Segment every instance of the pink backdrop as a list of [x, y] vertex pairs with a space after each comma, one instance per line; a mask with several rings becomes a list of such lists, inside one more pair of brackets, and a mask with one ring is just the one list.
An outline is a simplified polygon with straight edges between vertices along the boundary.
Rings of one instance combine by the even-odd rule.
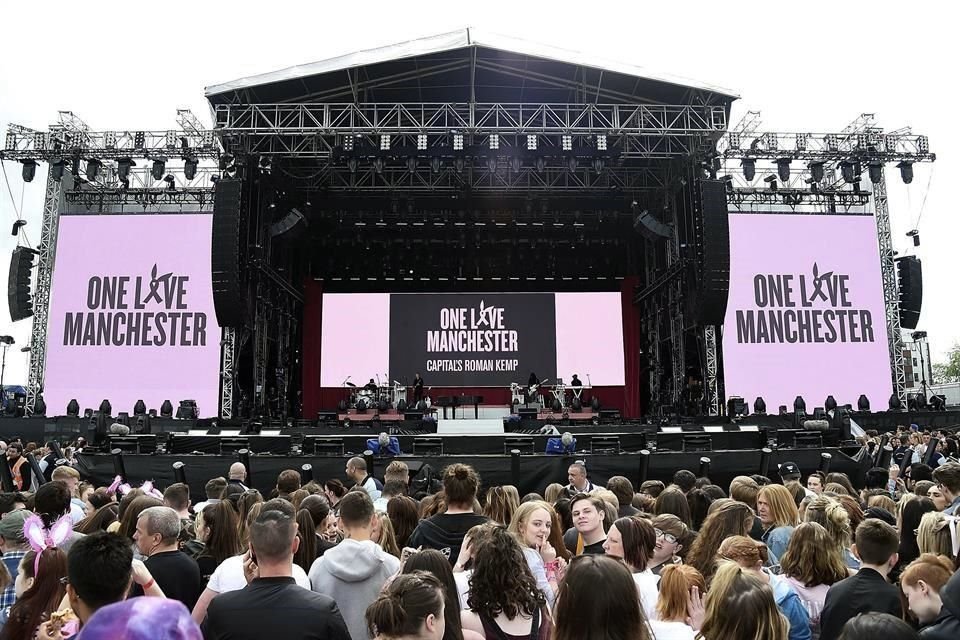
[[[70, 399], [76, 398], [82, 408], [97, 409], [103, 399], [110, 399], [114, 412], [131, 411], [137, 399], [143, 399], [148, 408], [158, 408], [167, 398], [176, 406], [181, 399], [195, 399], [202, 416], [214, 416], [218, 413], [220, 336], [213, 305], [211, 282], [211, 214], [176, 214], [150, 215], [66, 215], [61, 217], [52, 284], [44, 393], [44, 398], [52, 413], [63, 414]], [[105, 313], [204, 313], [206, 324], [203, 345], [102, 345], [64, 344], [66, 313]], [[88, 284], [93, 277], [129, 276], [126, 309], [115, 309], [106, 304], [92, 311], [87, 305]], [[147, 301], [141, 310], [134, 310], [135, 281], [142, 277], [141, 303], [148, 299], [155, 264], [158, 276], [188, 277], [179, 300], [168, 309], [162, 286], [156, 292], [164, 298]], [[190, 330], [189, 337], [200, 336]]]
[[[839, 404], [855, 404], [860, 394], [866, 394], [874, 406], [885, 405], [892, 391], [879, 256], [874, 218], [866, 216], [761, 214], [730, 214], [730, 245], [731, 267], [729, 300], [723, 335], [723, 357], [726, 396], [742, 396], [752, 404], [754, 398], [762, 395], [770, 412], [784, 404], [792, 409], [795, 396], [803, 395], [809, 412], [822, 405], [827, 395], [833, 395]], [[740, 342], [737, 312], [766, 313], [772, 309], [775, 313], [806, 311], [856, 311], [859, 323], [866, 313], [872, 322], [873, 341], [752, 343]], [[758, 305], [755, 278], [759, 273], [768, 284], [770, 276], [791, 276], [791, 307], [784, 303], [766, 306], [767, 284], [762, 286]], [[822, 295], [815, 295], [817, 279], [822, 283]], [[846, 296], [840, 296], [840, 288], [846, 288]], [[801, 276], [805, 289], [801, 290]]]

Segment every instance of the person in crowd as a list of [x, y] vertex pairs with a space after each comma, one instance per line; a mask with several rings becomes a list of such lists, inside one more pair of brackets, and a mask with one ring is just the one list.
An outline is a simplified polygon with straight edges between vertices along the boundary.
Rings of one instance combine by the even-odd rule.
[[421, 546], [441, 550], [453, 563], [458, 558], [464, 535], [474, 526], [489, 521], [485, 516], [475, 514], [473, 509], [480, 481], [479, 476], [473, 468], [467, 465], [456, 463], [446, 467], [442, 474], [443, 491], [446, 502], [446, 508], [443, 512], [421, 521], [410, 535], [406, 546], [417, 548]]
[[446, 635], [447, 626], [452, 623], [444, 613], [450, 609], [449, 600], [445, 600], [444, 586], [436, 576], [424, 570], [399, 575], [384, 593], [380, 594], [365, 612], [365, 634], [354, 638], [374, 637], [378, 640], [438, 640], [449, 638], [459, 640], [463, 636]]
[[[154, 506], [142, 511], [137, 520], [134, 540], [141, 555], [147, 558], [144, 563], [167, 597], [179, 600], [190, 609], [194, 607], [203, 589], [203, 583], [197, 562], [179, 549], [180, 518], [174, 510], [168, 507]], [[133, 596], [143, 595], [142, 589], [134, 589]]]
[[933, 479], [944, 498], [947, 503], [947, 507], [943, 511], [948, 515], [960, 515], [957, 510], [960, 510], [960, 463], [950, 462], [939, 466], [933, 472]]
[[663, 482], [659, 480], [648, 480], [640, 484], [639, 492], [647, 495], [651, 497], [655, 500], [665, 488], [665, 486]]
[[654, 550], [647, 565], [655, 575], [661, 575], [662, 570], [667, 566], [681, 562], [681, 556], [686, 554], [687, 548], [692, 541], [693, 536], [685, 524], [678, 518], [670, 513], [653, 517], [652, 522], [656, 539]]
[[819, 636], [820, 626], [820, 617], [829, 587], [850, 576], [850, 572], [830, 535], [823, 526], [815, 522], [805, 522], [798, 526], [791, 538], [786, 550], [780, 560], [781, 575], [797, 594], [809, 617], [810, 627], [815, 636]]
[[826, 490], [826, 485], [833, 483], [841, 485], [844, 489], [847, 495], [856, 496], [857, 492], [854, 488], [849, 478], [846, 474], [839, 472], [831, 472], [825, 478], [826, 482], [825, 489]]
[[0, 520], [0, 550], [3, 562], [11, 578], [10, 582], [0, 595], [0, 611], [4, 611], [13, 605], [16, 598], [15, 581], [19, 574], [19, 568], [22, 560], [30, 550], [30, 546], [26, 538], [24, 530], [24, 522], [33, 514], [25, 509], [19, 509], [4, 514]]
[[392, 524], [388, 516], [385, 512], [375, 512], [375, 516], [372, 521], [371, 540], [377, 544], [387, 553], [399, 559], [401, 554], [401, 550], [397, 544]]
[[[797, 463], [788, 461], [778, 465], [778, 470], [781, 480], [784, 485], [794, 482], [799, 484], [802, 476], [800, 469]], [[813, 497], [816, 495], [813, 491], [805, 487], [801, 483], [802, 492], [804, 497], [808, 496]]]
[[865, 613], [847, 621], [839, 640], [875, 640], [879, 638], [886, 640], [920, 640], [920, 635], [907, 623], [901, 619], [886, 613]]
[[717, 554], [722, 542], [730, 536], [744, 536], [748, 535], [753, 525], [754, 514], [749, 507], [742, 503], [731, 500], [724, 503], [708, 516], [692, 545], [685, 561], [696, 568], [704, 577], [709, 585], [716, 570]]
[[407, 496], [399, 496], [390, 499], [387, 505], [387, 513], [393, 525], [395, 535], [398, 546], [402, 549], [408, 545], [408, 541], [410, 536], [419, 523], [418, 507], [416, 501]]
[[[222, 501], [228, 502], [233, 507], [236, 513], [239, 508], [239, 498], [243, 495], [244, 491], [240, 485], [232, 484], [228, 484], [224, 491]], [[296, 504], [297, 500], [295, 499], [298, 494], [306, 495], [306, 492], [298, 491], [289, 497]]]
[[565, 487], [566, 492], [569, 497], [582, 493], [591, 493], [596, 487], [588, 478], [587, 468], [584, 462], [580, 461], [576, 461], [568, 467], [568, 480], [569, 484]]
[[[54, 480], [43, 485], [34, 493], [34, 512], [41, 517], [44, 526], [48, 531], [60, 517], [70, 513], [71, 505], [71, 493], [67, 484], [60, 480]], [[62, 550], [68, 553], [75, 541], [83, 537], [82, 533], [71, 530], [69, 536], [59, 545]]]
[[202, 584], [206, 585], [210, 577], [219, 565], [229, 558], [241, 552], [238, 531], [237, 515], [230, 503], [226, 501], [220, 501], [205, 508], [198, 516], [196, 524], [196, 531], [197, 539], [204, 544], [202, 550], [195, 558], [197, 564], [200, 570]]
[[689, 504], [686, 498], [686, 494], [674, 486], [670, 486], [663, 491], [656, 499], [654, 510], [654, 515], [672, 514], [682, 520], [687, 527], [692, 529], [692, 517], [690, 511]]
[[376, 598], [387, 579], [399, 571], [400, 563], [398, 559], [384, 551], [370, 539], [372, 521], [375, 517], [372, 500], [366, 491], [350, 491], [340, 502], [340, 527], [344, 534], [344, 540], [315, 561], [309, 572], [312, 590], [329, 596], [340, 605], [344, 619], [352, 637], [363, 638], [365, 632], [364, 611]]
[[606, 556], [622, 559], [631, 572], [636, 583], [639, 599], [647, 620], [655, 617], [660, 577], [652, 572], [648, 566], [657, 542], [657, 536], [653, 526], [649, 520], [636, 516], [631, 516], [617, 519], [610, 528], [603, 546]]
[[14, 491], [29, 491], [32, 483], [32, 470], [26, 459], [23, 455], [23, 445], [18, 442], [11, 442], [6, 449], [6, 456], [13, 482]]
[[493, 522], [505, 525], [509, 525], [512, 519], [513, 515], [520, 503], [518, 490], [515, 486], [509, 485], [491, 486], [486, 493], [486, 503], [483, 509], [483, 515]]
[[771, 563], [776, 564], [784, 551], [795, 526], [799, 523], [799, 514], [797, 506], [790, 491], [781, 485], [771, 484], [762, 487], [758, 493], [757, 504], [757, 514], [764, 528], [762, 540], [767, 546], [772, 555]]
[[699, 590], [695, 587], [691, 596], [691, 626], [699, 629], [698, 639], [706, 640], [787, 640], [789, 632], [789, 622], [777, 606], [771, 586], [760, 578], [756, 572], [745, 570], [734, 562], [724, 562], [718, 568], [703, 604], [700, 600]]
[[249, 489], [238, 499], [238, 538], [239, 544], [242, 549], [247, 547], [248, 543], [248, 516], [253, 505], [262, 503], [264, 501], [261, 493], [255, 489]]
[[951, 526], [956, 526], [955, 522], [951, 525], [953, 517], [937, 511], [924, 514], [921, 518], [920, 524], [917, 530], [917, 542], [920, 553], [931, 553], [939, 555], [945, 555], [955, 559], [953, 541], [956, 535], [951, 533]]
[[917, 532], [922, 518], [925, 513], [936, 511], [936, 507], [930, 498], [907, 494], [902, 501], [898, 521], [898, 528], [900, 540], [899, 553], [899, 561], [901, 568], [907, 565], [920, 556], [919, 547], [917, 541]]
[[688, 622], [691, 593], [695, 590], [699, 593], [706, 593], [706, 586], [704, 578], [696, 569], [689, 565], [667, 565], [662, 572], [659, 587], [659, 596], [656, 607], [656, 616], [648, 620], [655, 640], [694, 640], [697, 632]]
[[55, 467], [57, 457], [54, 451], [54, 443], [47, 441], [41, 450], [37, 453], [36, 458], [39, 466], [43, 474], [44, 481], [47, 482], [51, 480], [51, 475]]
[[859, 562], [849, 549], [852, 542], [852, 530], [849, 515], [840, 502], [830, 497], [821, 495], [809, 502], [804, 514], [804, 522], [815, 522], [823, 526], [827, 533], [831, 544], [841, 555], [847, 567], [854, 569], [859, 568]]
[[118, 504], [115, 493], [108, 493], [107, 488], [98, 488], [87, 494], [85, 500], [84, 508], [87, 515], [91, 514], [98, 509], [107, 504]]
[[550, 541], [550, 537], [553, 525], [552, 508], [547, 502], [535, 501], [518, 506], [508, 528], [519, 539], [529, 569], [536, 580], [538, 588], [542, 591], [548, 604], [552, 607], [558, 587], [562, 563], [558, 558], [557, 552]]
[[[283, 638], [309, 638], [337, 640], [351, 640], [351, 636], [335, 601], [331, 597], [300, 588], [293, 577], [293, 558], [297, 545], [295, 515], [292, 505], [282, 498], [264, 502], [250, 528], [250, 548], [243, 556], [244, 574], [250, 577], [249, 584], [238, 590], [220, 594], [210, 602], [202, 626], [205, 640]], [[366, 629], [364, 625], [355, 638], [366, 638]]]
[[701, 529], [713, 502], [713, 498], [701, 488], [694, 488], [686, 496], [691, 516], [691, 522], [692, 528], [699, 531]]
[[347, 488], [339, 479], [334, 479], [324, 482], [324, 493], [328, 499], [333, 513], [336, 514], [338, 510], [338, 504], [339, 502], [347, 492]]
[[603, 506], [605, 515], [604, 522], [604, 528], [608, 528], [611, 523], [618, 518], [619, 502], [615, 494], [607, 489], [601, 487], [594, 490], [591, 495], [600, 498], [603, 502]]
[[180, 601], [157, 598], [134, 598], [105, 606], [91, 616], [77, 640], [152, 640], [159, 638], [166, 640], [202, 640], [202, 633], [199, 626], [190, 618], [190, 613]]
[[386, 468], [384, 472], [384, 485], [380, 496], [374, 500], [374, 506], [376, 511], [381, 512], [386, 512], [389, 500], [395, 497], [406, 496], [409, 484], [409, 468], [407, 464], [398, 460], [393, 460]]
[[354, 486], [362, 487], [368, 494], [372, 500], [377, 500], [381, 495], [381, 491], [373, 477], [368, 475], [367, 464], [363, 457], [353, 457], [348, 460], [345, 471], [348, 478], [353, 482]]
[[901, 576], [900, 584], [907, 601], [909, 609], [923, 627], [921, 635], [926, 640], [953, 639], [960, 638], [960, 602], [957, 598], [960, 593], [960, 579], [953, 581], [953, 585], [947, 586], [954, 571], [954, 563], [949, 557], [930, 554], [923, 554], [906, 567]]
[[[635, 596], [635, 585], [628, 570], [623, 564], [602, 556], [579, 556], [572, 561], [557, 598], [556, 616], [553, 640], [579, 640], [591, 638], [619, 638], [633, 640], [652, 640], [646, 617]], [[604, 585], [603, 589], [596, 589], [599, 584]]]
[[207, 481], [205, 485], [205, 489], [206, 500], [194, 505], [194, 512], [199, 513], [209, 504], [219, 502], [222, 498], [227, 486], [227, 480], [222, 477], [216, 477]]
[[723, 560], [733, 561], [742, 568], [753, 573], [772, 588], [777, 605], [789, 622], [788, 639], [793, 640], [809, 640], [811, 636], [811, 628], [808, 614], [796, 592], [787, 581], [780, 576], [768, 573], [763, 569], [768, 560], [767, 556], [768, 552], [764, 544], [742, 535], [725, 538], [718, 551], [718, 557]]
[[277, 497], [285, 499], [292, 503], [291, 496], [301, 488], [301, 475], [297, 470], [291, 469], [285, 469], [279, 473], [274, 491], [271, 493], [271, 497]]
[[190, 507], [192, 503], [190, 497], [189, 485], [182, 483], [175, 483], [168, 486], [163, 493], [163, 506], [169, 507], [176, 511], [182, 522], [188, 522], [192, 523], [193, 517], [190, 511]]
[[401, 576], [421, 572], [425, 572], [435, 577], [442, 586], [444, 598], [443, 616], [445, 623], [442, 640], [483, 640], [483, 636], [471, 630], [464, 630], [462, 626], [460, 601], [454, 575], [448, 561], [439, 551], [428, 549], [410, 555], [404, 563], [401, 572]]
[[607, 488], [617, 497], [619, 504], [618, 517], [625, 517], [640, 514], [639, 510], [632, 505], [633, 499], [635, 494], [633, 485], [629, 479], [623, 476], [612, 476], [607, 483]]
[[819, 496], [824, 491], [825, 481], [825, 474], [820, 471], [815, 471], [808, 476], [806, 486], [808, 490]]
[[471, 539], [473, 569], [469, 581], [469, 593], [466, 600], [469, 610], [462, 613], [463, 627], [483, 635], [487, 638], [498, 638], [504, 635], [545, 640], [551, 638], [551, 623], [545, 599], [528, 567], [519, 542], [516, 537], [501, 525], [489, 525], [488, 530], [482, 535]]
[[[300, 505], [300, 509], [297, 514], [300, 523], [300, 511], [306, 511], [310, 517], [310, 525], [308, 530], [314, 533], [314, 559], [321, 556], [328, 550], [336, 546], [324, 538], [323, 533], [330, 514], [330, 506], [324, 495], [316, 494], [305, 497]], [[304, 570], [309, 571], [309, 565]]]
[[233, 462], [228, 470], [227, 485], [234, 485], [240, 487], [243, 491], [247, 491], [249, 489], [245, 484], [247, 477], [247, 470], [245, 465], [241, 462]]
[[673, 474], [671, 485], [685, 494], [692, 490], [695, 486], [697, 478], [691, 471], [684, 469], [680, 469]]
[[856, 528], [854, 551], [861, 563], [861, 568], [856, 574], [836, 583], [828, 590], [821, 615], [821, 640], [833, 640], [839, 637], [845, 622], [858, 614], [870, 612], [885, 612], [898, 617], [903, 614], [898, 589], [887, 582], [887, 577], [897, 562], [898, 537], [893, 527], [876, 519], [867, 519]]
[[31, 638], [36, 634], [42, 621], [58, 609], [65, 595], [65, 588], [61, 580], [67, 576], [66, 555], [61, 549], [53, 547], [39, 549], [31, 549], [21, 560], [15, 583], [16, 602], [9, 608], [0, 612], [0, 619], [3, 623], [3, 630], [0, 634], [0, 640], [17, 640]]
[[117, 522], [119, 508], [116, 503], [109, 503], [98, 509], [83, 519], [74, 526], [74, 530], [79, 533], [86, 535], [100, 531], [106, 531], [113, 523]]
[[593, 495], [583, 494], [578, 494], [571, 499], [571, 513], [575, 527], [564, 534], [564, 544], [568, 551], [574, 555], [603, 553], [603, 544], [606, 538], [605, 523], [605, 504], [603, 500]]
[[564, 485], [557, 483], [551, 483], [544, 489], [543, 500], [553, 505], [558, 500], [565, 495], [566, 491]]
[[944, 511], [950, 504], [940, 487], [931, 483], [929, 487], [926, 490], [925, 495], [933, 502], [934, 506], [937, 511]]
[[55, 481], [62, 482], [66, 485], [71, 497], [70, 506], [70, 514], [74, 525], [84, 518], [85, 514], [84, 504], [79, 495], [80, 475], [78, 471], [72, 467], [66, 465], [52, 468], [49, 475], [49, 481]]

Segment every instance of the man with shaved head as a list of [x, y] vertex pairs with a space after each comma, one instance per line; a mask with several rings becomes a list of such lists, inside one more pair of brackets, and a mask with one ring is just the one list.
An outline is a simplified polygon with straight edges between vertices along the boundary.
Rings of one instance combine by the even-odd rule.
[[245, 484], [247, 477], [247, 470], [243, 463], [239, 462], [235, 462], [229, 467], [228, 478], [228, 484], [233, 484], [240, 487], [245, 491], [249, 489]]

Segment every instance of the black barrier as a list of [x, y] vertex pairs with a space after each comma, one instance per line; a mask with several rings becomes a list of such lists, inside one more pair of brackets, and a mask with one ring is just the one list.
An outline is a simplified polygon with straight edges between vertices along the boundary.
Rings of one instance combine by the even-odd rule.
[[308, 484], [314, 480], [313, 473], [313, 467], [310, 463], [306, 463], [301, 465], [300, 470], [301, 482], [302, 486]]
[[759, 470], [759, 475], [769, 478], [769, 471], [772, 454], [772, 450], [765, 447], [761, 449], [761, 454]]
[[240, 449], [237, 453], [237, 460], [242, 463], [245, 468], [246, 472], [246, 477], [249, 479], [253, 478], [252, 473], [250, 458], [250, 451], [247, 449]]
[[830, 471], [831, 462], [832, 458], [832, 454], [823, 452], [825, 453], [821, 453], [819, 466], [818, 470], [827, 475]]
[[[123, 456], [123, 452], [119, 449], [114, 449], [110, 452], [113, 463], [114, 475], [119, 475], [129, 484], [130, 482], [127, 476]], [[111, 483], [105, 483], [109, 485]]]
[[519, 487], [521, 462], [521, 455], [520, 450], [514, 449], [510, 451], [512, 484]]
[[41, 486], [46, 483], [46, 479], [37, 461], [32, 452], [23, 454], [29, 464], [36, 483], [37, 487]]
[[651, 451], [644, 449], [639, 452], [639, 468], [637, 489], [639, 490], [640, 485], [647, 481], [649, 473]]
[[711, 462], [710, 458], [705, 456], [700, 458], [699, 472], [698, 476], [705, 478], [709, 477]]
[[4, 454], [3, 458], [0, 462], [0, 483], [4, 492], [11, 492], [15, 490], [11, 471], [9, 465], [8, 460]]

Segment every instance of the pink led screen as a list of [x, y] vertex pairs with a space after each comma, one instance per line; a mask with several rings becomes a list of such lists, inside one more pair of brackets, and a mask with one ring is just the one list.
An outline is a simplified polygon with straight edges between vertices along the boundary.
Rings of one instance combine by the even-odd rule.
[[432, 386], [506, 386], [513, 382], [524, 383], [532, 370], [543, 380], [562, 378], [566, 383], [576, 373], [584, 384], [599, 386], [622, 386], [624, 382], [624, 358], [620, 293], [510, 293], [324, 294], [322, 304], [321, 387], [338, 387], [348, 380], [361, 386], [373, 376], [408, 382], [419, 371]]
[[44, 398], [51, 411], [62, 413], [71, 399], [77, 399], [81, 407], [97, 409], [104, 398], [110, 401], [114, 412], [131, 411], [138, 398], [157, 410], [164, 401], [196, 400], [201, 417], [218, 414], [220, 335], [213, 306], [211, 280], [211, 214], [172, 213], [152, 215], [65, 215], [60, 218], [49, 317]]
[[757, 396], [763, 397], [770, 412], [782, 404], [792, 409], [796, 395], [804, 396], [809, 413], [831, 394], [839, 404], [856, 404], [859, 395], [865, 394], [874, 406], [886, 404], [892, 390], [879, 253], [874, 218], [868, 216], [760, 214], [730, 214], [730, 292], [723, 333], [723, 364], [726, 396], [742, 396], [751, 404]]

